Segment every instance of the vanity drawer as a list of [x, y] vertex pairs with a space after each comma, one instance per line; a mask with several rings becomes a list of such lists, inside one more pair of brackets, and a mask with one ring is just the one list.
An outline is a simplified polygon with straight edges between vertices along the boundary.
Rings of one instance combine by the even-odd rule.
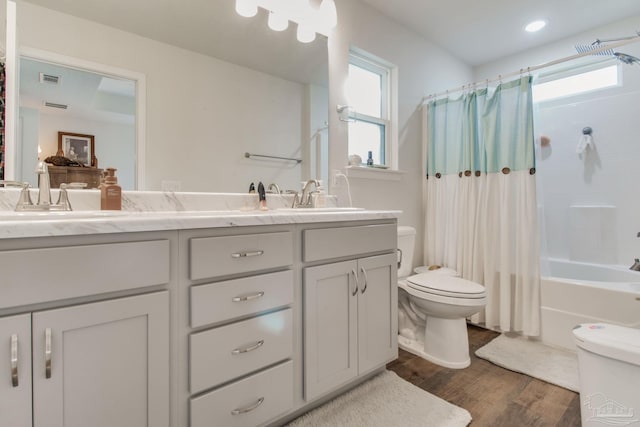
[[292, 309], [286, 309], [281, 311], [253, 318], [233, 324], [190, 335], [190, 393], [197, 393], [225, 382], [288, 358], [292, 355], [293, 342]]
[[293, 271], [289, 270], [280, 272], [260, 275], [215, 283], [195, 286], [190, 287], [191, 315], [191, 327], [197, 327], [243, 316], [291, 304], [293, 300], [293, 286], [294, 278]]
[[47, 248], [0, 251], [0, 271], [2, 275], [2, 292], [0, 296], [0, 308], [12, 307], [86, 296], [164, 284], [170, 281], [170, 241], [158, 240]]
[[199, 397], [190, 399], [191, 427], [209, 427], [213, 425], [229, 427], [241, 427], [261, 425], [291, 409], [293, 405], [293, 362], [289, 361]]
[[195, 280], [272, 268], [287, 266], [293, 264], [293, 245], [292, 232], [283, 232], [201, 238], [194, 238], [190, 240], [190, 279]]
[[395, 249], [397, 244], [397, 228], [395, 224], [382, 224], [380, 225], [373, 225], [349, 227], [315, 229], [303, 230], [303, 261], [308, 262], [326, 259], [343, 257]]

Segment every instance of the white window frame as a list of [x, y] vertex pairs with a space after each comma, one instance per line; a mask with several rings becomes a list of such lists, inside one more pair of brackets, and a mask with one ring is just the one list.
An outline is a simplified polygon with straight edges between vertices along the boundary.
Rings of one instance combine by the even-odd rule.
[[357, 48], [351, 47], [349, 55], [349, 63], [373, 73], [381, 76], [381, 117], [371, 116], [353, 111], [349, 113], [350, 120], [359, 121], [367, 123], [376, 124], [384, 128], [384, 155], [385, 153], [384, 165], [388, 167], [392, 170], [398, 170], [398, 148], [396, 127], [397, 121], [397, 68], [388, 62], [374, 56]]
[[[594, 61], [592, 60], [578, 65], [544, 74], [540, 74], [534, 83], [534, 103], [545, 103], [552, 102], [591, 93], [614, 88], [622, 86], [622, 72], [620, 64], [616, 61], [608, 59], [606, 60]], [[616, 67], [617, 75], [617, 82], [612, 85], [605, 85], [586, 88], [573, 92], [563, 93], [549, 98], [539, 99], [535, 99], [535, 86], [544, 84], [577, 76], [613, 67]]]

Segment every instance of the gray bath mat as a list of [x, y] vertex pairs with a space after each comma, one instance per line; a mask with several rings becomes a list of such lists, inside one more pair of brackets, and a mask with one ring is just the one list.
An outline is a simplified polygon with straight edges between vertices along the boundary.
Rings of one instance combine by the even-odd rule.
[[523, 337], [508, 337], [502, 334], [475, 352], [476, 356], [489, 361], [497, 365], [513, 371], [525, 374], [530, 376], [579, 393], [578, 361], [576, 353], [548, 346], [539, 341], [530, 340]]

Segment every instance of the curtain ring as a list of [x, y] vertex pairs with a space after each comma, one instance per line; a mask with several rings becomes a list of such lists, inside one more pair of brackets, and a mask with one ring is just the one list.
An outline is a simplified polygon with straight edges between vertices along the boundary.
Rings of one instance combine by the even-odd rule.
[[509, 167], [505, 167], [501, 169], [502, 173], [506, 175], [510, 173], [510, 171], [511, 171]]
[[481, 175], [481, 171], [475, 171], [475, 175], [476, 177], [480, 177]]
[[472, 173], [471, 170], [466, 170], [464, 173], [465, 176], [467, 177], [471, 176]]
[[530, 175], [534, 175], [536, 173], [536, 169], [532, 167], [529, 171]]
[[435, 176], [437, 179], [440, 179], [442, 175], [440, 174], [442, 173], [436, 173]]
[[458, 175], [460, 179], [461, 178], [462, 178], [463, 173], [461, 172], [460, 171]]

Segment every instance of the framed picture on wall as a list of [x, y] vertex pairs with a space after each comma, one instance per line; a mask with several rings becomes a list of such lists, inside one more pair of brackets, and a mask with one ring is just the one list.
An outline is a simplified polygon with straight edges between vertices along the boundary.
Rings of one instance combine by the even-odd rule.
[[97, 159], [95, 155], [95, 140], [94, 135], [81, 134], [69, 132], [58, 132], [58, 151], [55, 155], [67, 157], [68, 159], [76, 161], [86, 166], [97, 167]]

